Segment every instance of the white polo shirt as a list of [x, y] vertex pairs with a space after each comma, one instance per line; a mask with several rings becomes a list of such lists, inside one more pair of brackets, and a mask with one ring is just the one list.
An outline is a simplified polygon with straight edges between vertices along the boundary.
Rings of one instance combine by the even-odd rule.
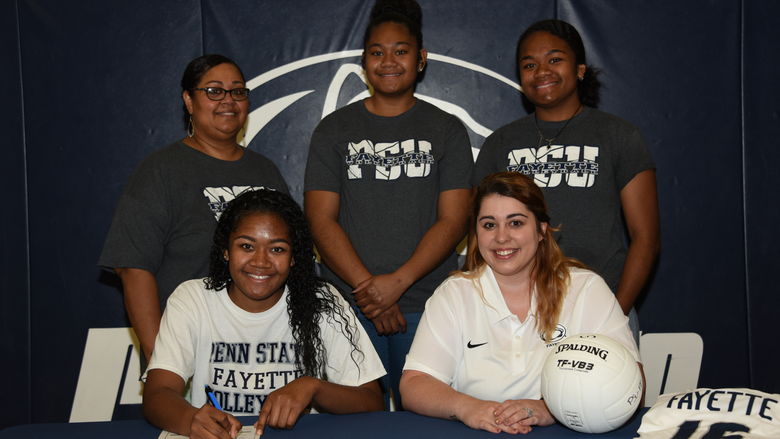
[[448, 384], [458, 391], [483, 400], [503, 401], [509, 399], [541, 399], [540, 381], [543, 362], [549, 350], [565, 337], [583, 333], [596, 333], [606, 335], [623, 344], [639, 362], [638, 349], [628, 326], [628, 319], [623, 313], [613, 294], [602, 278], [589, 270], [570, 268], [570, 287], [565, 297], [558, 324], [550, 344], [546, 344], [536, 326], [536, 290], [532, 296], [528, 317], [523, 321], [509, 311], [491, 269], [487, 265], [477, 279], [468, 279], [458, 275], [450, 277], [441, 284], [427, 302], [404, 368], [424, 372]]

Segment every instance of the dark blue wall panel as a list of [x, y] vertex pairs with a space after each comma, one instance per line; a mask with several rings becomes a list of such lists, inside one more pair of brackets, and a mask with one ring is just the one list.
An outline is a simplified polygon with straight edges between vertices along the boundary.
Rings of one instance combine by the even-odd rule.
[[780, 2], [745, 2], [744, 37], [744, 125], [746, 242], [747, 247], [749, 307], [747, 317], [749, 323], [750, 337], [752, 384], [755, 388], [780, 393], [780, 377], [775, 366], [780, 358], [777, 349], [777, 317], [780, 310], [780, 289], [777, 278], [780, 244], [780, 234], [777, 229], [780, 224], [780, 200], [776, 165], [780, 163], [780, 70], [780, 63], [776, 60], [777, 44], [780, 39], [780, 28], [778, 20], [780, 16]]
[[23, 105], [18, 44], [18, 34], [16, 2], [0, 2], [0, 94], [4, 99], [4, 105], [0, 106], [0, 125], [3, 135], [3, 158], [0, 162], [0, 187], [4, 188], [3, 213], [0, 217], [0, 296], [0, 358], [0, 374], [6, 394], [12, 395], [13, 402], [4, 403], [0, 416], [0, 429], [7, 425], [29, 422], [31, 398], [29, 388], [30, 374], [28, 262], [27, 239], [27, 215], [23, 117]]
[[141, 2], [115, 2], [89, 1], [73, 3], [53, 0], [20, 2], [20, 32], [25, 91], [26, 151], [28, 162], [30, 221], [31, 315], [46, 317], [32, 320], [32, 395], [51, 395], [46, 398], [34, 398], [33, 422], [62, 421], [69, 413], [87, 331], [91, 327], [126, 326], [121, 294], [114, 286], [102, 284], [97, 259], [118, 198], [127, 178], [144, 156], [185, 133], [181, 121], [180, 77], [188, 60], [201, 53], [202, 40], [199, 10], [192, 1]]

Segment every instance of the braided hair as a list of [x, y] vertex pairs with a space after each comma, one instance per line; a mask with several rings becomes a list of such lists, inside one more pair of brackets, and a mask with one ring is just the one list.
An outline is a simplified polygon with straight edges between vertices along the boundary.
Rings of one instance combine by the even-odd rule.
[[293, 263], [286, 281], [288, 290], [287, 307], [292, 333], [296, 346], [296, 366], [306, 375], [327, 380], [326, 365], [326, 350], [320, 332], [321, 318], [340, 328], [352, 346], [351, 360], [357, 365], [363, 356], [356, 343], [356, 327], [348, 312], [324, 281], [318, 278], [315, 273], [313, 243], [310, 230], [300, 207], [290, 196], [273, 189], [247, 190], [230, 202], [220, 217], [215, 232], [209, 260], [209, 275], [204, 281], [207, 289], [218, 291], [229, 288], [232, 283], [228, 263], [223, 256], [229, 247], [230, 235], [244, 217], [257, 213], [266, 213], [276, 215], [286, 224], [291, 241]]

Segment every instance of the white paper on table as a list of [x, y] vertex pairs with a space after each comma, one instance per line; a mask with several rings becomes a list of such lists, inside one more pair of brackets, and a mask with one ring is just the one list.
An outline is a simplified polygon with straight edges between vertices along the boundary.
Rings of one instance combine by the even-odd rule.
[[[254, 426], [243, 426], [239, 432], [237, 439], [254, 439], [255, 430]], [[188, 439], [188, 436], [185, 436], [163, 430], [158, 437], [158, 439]]]

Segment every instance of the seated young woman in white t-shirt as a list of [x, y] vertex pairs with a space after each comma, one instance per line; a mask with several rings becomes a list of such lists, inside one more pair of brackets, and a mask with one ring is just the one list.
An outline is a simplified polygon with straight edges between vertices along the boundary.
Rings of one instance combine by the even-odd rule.
[[[241, 427], [236, 415], [260, 415], [254, 426], [260, 434], [265, 426], [291, 428], [302, 414], [313, 408], [320, 412], [351, 413], [383, 409], [383, 399], [377, 379], [386, 373], [367, 335], [347, 303], [334, 288], [315, 276], [312, 238], [301, 209], [288, 195], [272, 190], [258, 190], [244, 193], [229, 203], [218, 223], [210, 256], [209, 277], [183, 282], [169, 298], [148, 370], [143, 399], [144, 414], [151, 423], [166, 430], [196, 438], [234, 438]], [[191, 378], [192, 402], [182, 396], [186, 382]]]
[[426, 415], [460, 420], [472, 428], [495, 432], [528, 433], [533, 425], [549, 425], [555, 422], [541, 397], [540, 380], [543, 361], [550, 349], [565, 337], [582, 333], [597, 333], [609, 336], [620, 342], [639, 360], [637, 347], [628, 326], [628, 320], [604, 280], [575, 260], [564, 257], [554, 239], [542, 192], [529, 177], [518, 173], [502, 172], [487, 176], [476, 189], [469, 228], [467, 259], [462, 271], [449, 277], [428, 301], [405, 365], [400, 387], [405, 409]]

